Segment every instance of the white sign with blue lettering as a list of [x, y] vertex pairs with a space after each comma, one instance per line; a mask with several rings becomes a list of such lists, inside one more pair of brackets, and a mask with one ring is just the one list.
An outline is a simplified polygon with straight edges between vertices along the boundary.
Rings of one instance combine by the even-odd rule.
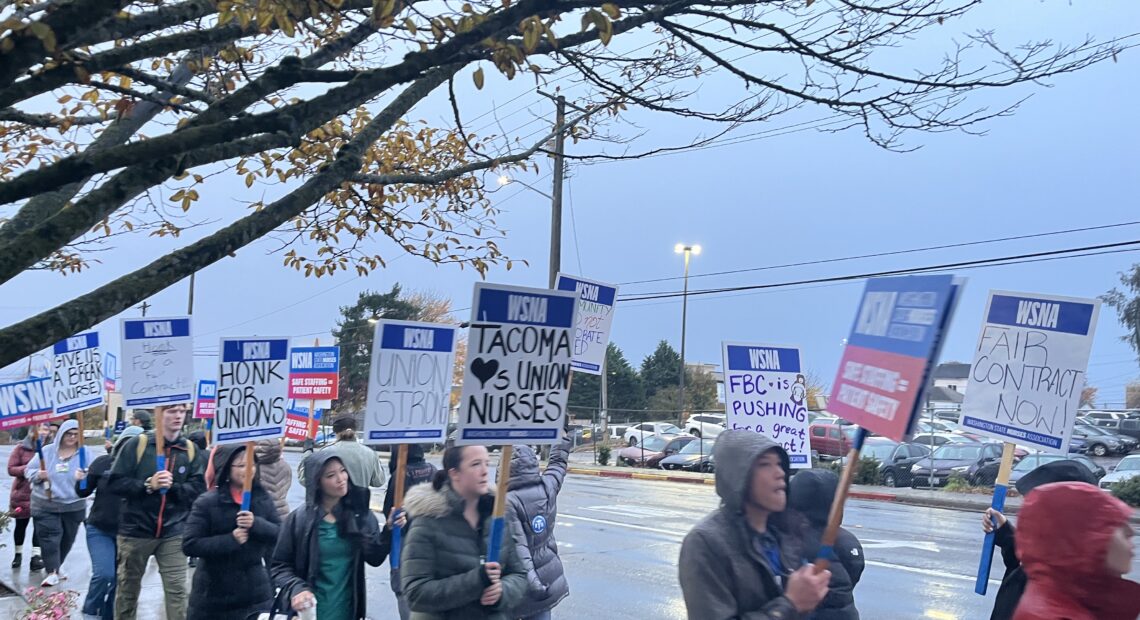
[[610, 337], [617, 291], [617, 286], [559, 273], [557, 277], [556, 289], [578, 293], [578, 308], [575, 328], [572, 366], [574, 370], [596, 375], [601, 374]]
[[123, 319], [121, 323], [121, 353], [123, 361], [121, 390], [126, 408], [147, 407], [176, 403], [193, 403], [195, 391], [193, 345], [190, 326], [190, 316], [161, 318]]
[[89, 332], [70, 337], [54, 345], [53, 350], [54, 355], [52, 379], [53, 398], [57, 414], [63, 414], [99, 405], [103, 403], [104, 379], [101, 354], [99, 348], [98, 332]]
[[289, 338], [225, 338], [221, 340], [221, 355], [214, 426], [216, 444], [240, 443], [284, 436], [286, 427], [289, 356]]
[[559, 442], [566, 417], [578, 293], [478, 283], [475, 288], [461, 403], [459, 412], [457, 444], [554, 444]]
[[802, 370], [800, 350], [795, 347], [744, 343], [724, 342], [723, 348], [725, 401], [726, 405], [726, 428], [730, 430], [744, 430], [759, 433], [778, 443], [787, 451], [792, 468], [811, 468], [811, 448], [810, 444], [806, 377]]
[[991, 291], [968, 382], [960, 420], [960, 425], [980, 434], [1058, 454], [1067, 454], [1083, 387], [1100, 307], [1099, 300], [996, 291]]
[[449, 419], [457, 330], [455, 326], [418, 322], [383, 320], [376, 323], [363, 428], [365, 444], [419, 443], [444, 443]]

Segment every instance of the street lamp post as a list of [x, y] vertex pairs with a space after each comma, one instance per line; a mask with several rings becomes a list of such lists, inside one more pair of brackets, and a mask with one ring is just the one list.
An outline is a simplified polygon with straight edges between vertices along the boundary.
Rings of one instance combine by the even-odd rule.
[[691, 256], [701, 254], [701, 246], [678, 243], [674, 249], [676, 254], [684, 254], [684, 279], [682, 303], [681, 348], [680, 352], [681, 364], [679, 383], [680, 410], [678, 418], [678, 425], [683, 424], [683, 418], [685, 410], [686, 331], [687, 323], [687, 304], [689, 269]]

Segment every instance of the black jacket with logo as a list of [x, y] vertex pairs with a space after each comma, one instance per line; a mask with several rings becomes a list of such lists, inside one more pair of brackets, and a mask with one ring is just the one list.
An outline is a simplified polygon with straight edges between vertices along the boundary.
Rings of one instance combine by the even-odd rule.
[[[173, 476], [173, 484], [165, 494], [147, 491], [145, 481], [157, 473], [156, 447], [154, 431], [129, 439], [111, 467], [109, 490], [123, 498], [118, 533], [123, 536], [138, 538], [166, 538], [181, 535], [184, 524], [196, 499], [205, 492], [205, 456], [195, 449], [192, 459], [187, 447], [187, 440], [183, 437], [165, 442], [166, 468]], [[140, 458], [138, 448], [141, 441], [147, 442]]]

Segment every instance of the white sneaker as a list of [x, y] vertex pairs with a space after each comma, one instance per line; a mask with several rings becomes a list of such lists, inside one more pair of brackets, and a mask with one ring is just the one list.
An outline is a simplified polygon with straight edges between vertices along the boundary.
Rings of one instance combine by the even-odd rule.
[[53, 573], [46, 576], [46, 577], [41, 584], [41, 587], [52, 587], [58, 585], [60, 581], [58, 574]]
[[101, 620], [100, 616], [83, 613], [83, 620]]

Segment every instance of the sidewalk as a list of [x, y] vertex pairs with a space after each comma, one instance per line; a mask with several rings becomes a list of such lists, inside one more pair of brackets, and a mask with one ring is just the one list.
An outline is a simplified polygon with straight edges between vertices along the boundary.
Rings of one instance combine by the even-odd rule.
[[[864, 485], [852, 485], [849, 494], [850, 499], [890, 502], [909, 505], [939, 508], [981, 513], [991, 505], [992, 496], [988, 494], [956, 493], [939, 490], [904, 488], [894, 488]], [[630, 467], [588, 465], [571, 463], [568, 473], [577, 475], [711, 485], [715, 484], [715, 475], [690, 472], [653, 470]], [[1004, 513], [1011, 515], [1017, 514], [1022, 504], [1022, 497], [1007, 497]], [[1135, 511], [1132, 522], [1140, 524], [1140, 511]]]

